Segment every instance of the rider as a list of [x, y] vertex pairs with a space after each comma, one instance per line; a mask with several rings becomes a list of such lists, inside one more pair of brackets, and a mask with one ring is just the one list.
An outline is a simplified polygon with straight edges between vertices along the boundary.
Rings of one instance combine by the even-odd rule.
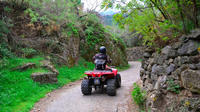
[[[95, 60], [95, 65], [96, 69], [102, 69], [100, 70], [108, 69], [110, 68], [106, 66], [107, 63], [111, 63], [111, 58], [110, 60], [109, 56], [106, 55], [106, 47], [105, 46], [101, 46], [100, 49], [100, 53], [98, 53], [94, 56], [93, 57], [94, 62]], [[97, 66], [102, 65], [99, 67]], [[102, 60], [102, 64], [101, 62]], [[98, 61], [99, 60], [101, 61]]]

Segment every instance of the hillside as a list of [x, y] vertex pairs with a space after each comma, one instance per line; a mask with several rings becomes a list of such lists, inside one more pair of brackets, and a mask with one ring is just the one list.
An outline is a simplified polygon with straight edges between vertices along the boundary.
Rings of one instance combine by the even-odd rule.
[[57, 0], [55, 1], [47, 0], [43, 1], [27, 0], [2, 0], [0, 3], [0, 15], [1, 13], [0, 22], [0, 62], [0, 111], [5, 112], [28, 112], [38, 100], [43, 97], [49, 92], [62, 86], [72, 81], [78, 80], [83, 77], [84, 71], [93, 69], [92, 58], [99, 50], [99, 46], [104, 46], [107, 48], [108, 54], [113, 60], [111, 64], [112, 65], [120, 67], [127, 67], [128, 63], [126, 57], [125, 46], [123, 41], [119, 38], [113, 37], [111, 33], [106, 30], [96, 15], [92, 13], [86, 13], [82, 12], [80, 0], [70, 1]]

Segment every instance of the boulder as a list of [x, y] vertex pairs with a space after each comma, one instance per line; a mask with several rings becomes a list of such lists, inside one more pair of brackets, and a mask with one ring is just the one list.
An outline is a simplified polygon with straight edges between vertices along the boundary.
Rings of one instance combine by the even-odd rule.
[[38, 82], [42, 84], [47, 83], [57, 83], [58, 80], [57, 79], [58, 74], [50, 72], [48, 73], [33, 73], [31, 76], [32, 80], [36, 82]]
[[183, 44], [178, 50], [178, 54], [182, 56], [189, 55], [194, 55], [198, 54], [198, 49], [197, 51], [198, 47], [198, 43], [195, 41], [192, 40], [188, 41], [189, 42]]
[[169, 58], [173, 58], [177, 56], [177, 54], [176, 50], [172, 49], [172, 47], [171, 46], [167, 46], [163, 48], [161, 52], [161, 53], [165, 55]]
[[178, 48], [179, 48], [184, 44], [181, 42], [176, 42], [176, 43], [172, 45], [172, 48], [176, 50], [178, 50]]
[[170, 64], [170, 66], [168, 66], [166, 70], [167, 74], [167, 75], [171, 74], [171, 71], [172, 73], [175, 69], [175, 65], [174, 64]]
[[181, 65], [191, 63], [190, 58], [187, 56], [181, 56], [183, 57], [179, 56], [176, 58], [175, 57], [174, 63], [176, 67], [180, 67]]
[[163, 110], [164, 112], [163, 107], [166, 103], [161, 92], [159, 90], [155, 90], [147, 94], [147, 99], [146, 106], [147, 108], [151, 108], [151, 111], [154, 112], [163, 112]]
[[200, 61], [200, 55], [195, 55], [197, 56], [190, 56], [189, 59], [190, 63], [193, 63], [198, 64]]
[[172, 78], [176, 80], [179, 80], [179, 78], [181, 74], [181, 72], [189, 68], [189, 66], [184, 64], [185, 65], [183, 65], [175, 70], [175, 71], [171, 73], [170, 78]]
[[197, 70], [196, 64], [189, 64], [189, 68], [193, 70]]
[[158, 65], [154, 64], [156, 65], [153, 65], [152, 69], [152, 73], [155, 74], [162, 75], [166, 74], [166, 69], [162, 66]]
[[200, 40], [200, 29], [194, 29], [196, 30], [192, 30], [190, 35], [187, 36], [188, 39], [199, 40]]
[[189, 39], [188, 38], [186, 35], [182, 35], [179, 39], [179, 42], [185, 43], [188, 42]]
[[188, 69], [184, 70], [181, 74], [181, 83], [184, 88], [188, 89], [193, 92], [195, 92], [200, 94], [200, 70], [195, 70]]
[[41, 66], [47, 69], [56, 74], [59, 74], [59, 72], [55, 69], [53, 65], [46, 64], [45, 66], [45, 64]]
[[165, 85], [167, 77], [166, 75], [162, 76], [159, 76], [159, 77], [156, 83], [155, 84], [154, 88], [155, 90], [159, 90], [166, 87], [165, 86]]
[[19, 66], [11, 70], [17, 70], [24, 71], [28, 69], [36, 67], [36, 64], [34, 63], [26, 63], [26, 64]]
[[152, 55], [148, 52], [146, 52], [143, 54], [144, 58], [150, 58], [151, 56]]

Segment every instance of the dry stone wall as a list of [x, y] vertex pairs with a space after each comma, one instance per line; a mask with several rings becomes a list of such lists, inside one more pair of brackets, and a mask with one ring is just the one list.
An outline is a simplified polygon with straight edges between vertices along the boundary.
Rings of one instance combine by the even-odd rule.
[[141, 59], [145, 58], [143, 56], [145, 48], [143, 47], [134, 47], [132, 48], [127, 48], [126, 52], [127, 56], [127, 60], [130, 61], [136, 61], [140, 59]]
[[147, 92], [147, 98], [146, 107], [151, 108], [152, 112], [166, 112], [164, 111], [173, 112], [200, 112], [200, 53], [198, 50], [200, 46], [200, 30], [198, 29], [193, 31], [190, 35], [186, 35], [182, 36], [178, 42], [172, 45], [169, 45], [163, 48], [160, 53], [154, 53], [147, 51], [144, 54], [144, 59], [142, 63], [142, 68], [140, 72], [140, 76], [143, 83], [143, 87]]

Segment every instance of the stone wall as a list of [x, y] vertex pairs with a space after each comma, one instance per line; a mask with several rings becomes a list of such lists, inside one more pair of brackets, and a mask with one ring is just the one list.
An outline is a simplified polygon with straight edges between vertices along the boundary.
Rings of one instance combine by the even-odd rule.
[[154, 112], [162, 112], [166, 111], [171, 112], [200, 112], [200, 54], [198, 50], [200, 46], [200, 30], [195, 30], [189, 35], [185, 35], [180, 38], [179, 42], [172, 45], [169, 45], [163, 48], [159, 54], [157, 53], [145, 52], [144, 55], [145, 57], [142, 63], [142, 68], [140, 74], [141, 79], [143, 82], [143, 87], [147, 92], [147, 96], [146, 107], [151, 109]]
[[135, 47], [131, 48], [127, 48], [126, 52], [127, 56], [127, 60], [130, 61], [136, 61], [140, 59], [143, 59], [143, 56], [145, 48], [143, 47]]

